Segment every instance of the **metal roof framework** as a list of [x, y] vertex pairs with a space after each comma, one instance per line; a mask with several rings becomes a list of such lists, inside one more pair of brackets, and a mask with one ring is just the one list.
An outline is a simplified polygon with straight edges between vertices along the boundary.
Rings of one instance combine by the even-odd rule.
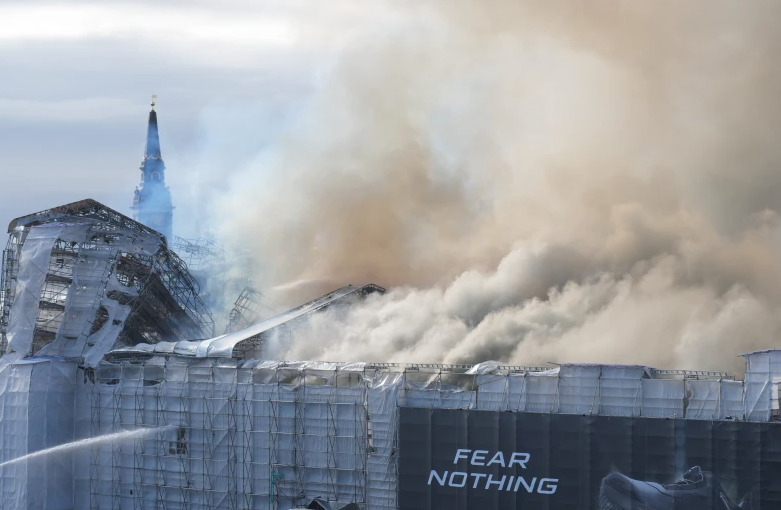
[[[200, 287], [182, 259], [168, 248], [164, 237], [159, 233], [91, 199], [87, 199], [13, 219], [9, 226], [9, 240], [3, 254], [0, 313], [0, 352], [6, 352], [7, 334], [23, 246], [28, 235], [33, 227], [53, 224], [61, 226], [63, 239], [56, 239], [48, 258], [40, 261], [46, 272], [35, 325], [32, 355], [55, 338], [65, 317], [66, 299], [72, 287], [78, 259], [82, 273], [87, 265], [81, 264], [85, 257], [97, 256], [92, 273], [79, 275], [96, 284], [93, 297], [94, 315], [83, 331], [69, 333], [77, 337], [93, 334], [105, 324], [109, 316], [106, 299], [131, 309], [119, 338], [120, 344], [153, 343], [165, 340], [213, 336], [214, 322], [211, 312], [199, 296]], [[108, 288], [112, 279], [122, 284], [127, 291]], [[109, 252], [116, 254], [105, 258]]]

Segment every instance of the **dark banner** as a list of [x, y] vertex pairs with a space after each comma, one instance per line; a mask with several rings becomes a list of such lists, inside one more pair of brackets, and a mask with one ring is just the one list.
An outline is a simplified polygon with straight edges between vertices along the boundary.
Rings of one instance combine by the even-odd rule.
[[399, 432], [399, 509], [404, 510], [494, 510], [777, 510], [781, 509], [781, 423], [763, 423], [593, 416], [413, 408], [400, 408]]

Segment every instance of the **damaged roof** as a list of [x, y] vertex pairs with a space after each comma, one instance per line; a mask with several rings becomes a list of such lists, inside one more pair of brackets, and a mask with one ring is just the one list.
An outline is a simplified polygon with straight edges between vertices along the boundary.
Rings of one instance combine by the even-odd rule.
[[86, 199], [78, 201], [19, 217], [12, 220], [9, 225], [7, 231], [9, 235], [16, 227], [25, 227], [66, 220], [70, 218], [91, 219], [141, 233], [149, 234], [161, 238], [161, 243], [166, 246], [166, 240], [162, 234], [112, 209], [92, 199]]
[[234, 356], [234, 350], [240, 343], [257, 338], [262, 334], [288, 324], [298, 318], [321, 311], [336, 303], [365, 296], [372, 293], [385, 293], [386, 289], [373, 284], [361, 286], [346, 286], [294, 308], [260, 322], [242, 330], [208, 339], [196, 341], [164, 342], [153, 344], [140, 344], [130, 347], [125, 347], [111, 351], [107, 357], [120, 357], [134, 353], [144, 353], [173, 354], [201, 358], [228, 358]]

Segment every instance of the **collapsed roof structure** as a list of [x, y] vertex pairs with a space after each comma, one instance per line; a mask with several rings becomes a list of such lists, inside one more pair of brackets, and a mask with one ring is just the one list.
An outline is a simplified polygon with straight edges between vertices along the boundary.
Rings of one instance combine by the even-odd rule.
[[236, 332], [243, 329], [258, 321], [263, 311], [268, 308], [261, 292], [250, 285], [246, 285], [242, 290], [235, 302], [228, 316], [228, 322], [225, 328], [225, 334]]
[[348, 285], [299, 306], [237, 331], [227, 333], [210, 339], [195, 341], [168, 342], [153, 344], [143, 344], [121, 347], [108, 353], [107, 357], [114, 359], [124, 359], [140, 356], [166, 353], [199, 358], [222, 358], [269, 359], [269, 355], [262, 346], [273, 337], [278, 342], [284, 344], [290, 341], [293, 332], [313, 314], [325, 311], [348, 307], [372, 294], [383, 294], [387, 290], [374, 284], [369, 284], [359, 287]]
[[184, 262], [168, 248], [166, 240], [161, 234], [91, 199], [87, 199], [17, 218], [8, 227], [9, 238], [2, 260], [2, 308], [0, 312], [0, 352], [13, 352], [20, 356], [35, 355], [57, 355], [84, 359], [87, 365], [93, 366], [113, 347], [183, 339], [209, 338], [214, 335], [214, 323], [211, 313], [199, 296], [199, 283], [190, 275]]
[[[374, 293], [384, 293], [385, 289], [371, 284], [359, 287], [349, 285], [253, 325], [263, 305], [259, 291], [246, 287], [234, 305], [225, 334], [215, 337], [213, 314], [202, 299], [199, 283], [179, 256], [169, 249], [165, 236], [91, 199], [86, 199], [14, 219], [8, 227], [9, 238], [2, 260], [2, 297], [0, 309], [0, 353], [15, 353], [20, 357], [32, 355], [63, 356], [81, 360], [92, 367], [110, 351], [117, 358], [155, 352], [167, 352], [200, 357], [262, 357], [261, 346], [268, 338], [289, 339], [293, 330], [314, 313], [350, 305]], [[179, 238], [177, 246], [191, 247]]]

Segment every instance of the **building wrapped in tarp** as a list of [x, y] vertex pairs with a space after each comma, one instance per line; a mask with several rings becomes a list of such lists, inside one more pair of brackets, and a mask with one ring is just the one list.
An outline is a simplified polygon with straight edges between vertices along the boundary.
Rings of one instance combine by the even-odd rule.
[[241, 509], [286, 510], [294, 508], [373, 509], [722, 510], [771, 510], [781, 508], [781, 425], [778, 402], [781, 379], [781, 350], [745, 353], [746, 377], [739, 381], [725, 373], [666, 370], [630, 365], [566, 364], [537, 367], [504, 366], [494, 362], [468, 365], [299, 362], [268, 361], [262, 359], [264, 335], [325, 307], [344, 306], [381, 288], [350, 286], [240, 331], [217, 337], [209, 335], [210, 319], [184, 266], [166, 246], [164, 238], [91, 201], [33, 214], [13, 223], [4, 267], [2, 332], [7, 340], [0, 357], [0, 509]]
[[[340, 364], [312, 362], [290, 363], [229, 358], [215, 359], [149, 354], [105, 359], [92, 369], [69, 359], [31, 357], [8, 364], [0, 371], [1, 462], [70, 441], [141, 429], [149, 432], [0, 466], [0, 487], [5, 501], [17, 501], [15, 508], [93, 508], [284, 509], [302, 507], [318, 497], [336, 509], [353, 503], [364, 509], [427, 508], [631, 508], [632, 494], [641, 499], [658, 493], [657, 487], [699, 487], [697, 496], [711, 498], [708, 508], [779, 508], [781, 497], [781, 424], [774, 419], [778, 371], [751, 372], [753, 366], [773, 367], [781, 352], [772, 351], [747, 354], [751, 384], [704, 373], [660, 373], [644, 367], [565, 365], [554, 369], [490, 366]], [[613, 507], [602, 501], [611, 475], [624, 490]], [[735, 507], [718, 506], [722, 492]]]

